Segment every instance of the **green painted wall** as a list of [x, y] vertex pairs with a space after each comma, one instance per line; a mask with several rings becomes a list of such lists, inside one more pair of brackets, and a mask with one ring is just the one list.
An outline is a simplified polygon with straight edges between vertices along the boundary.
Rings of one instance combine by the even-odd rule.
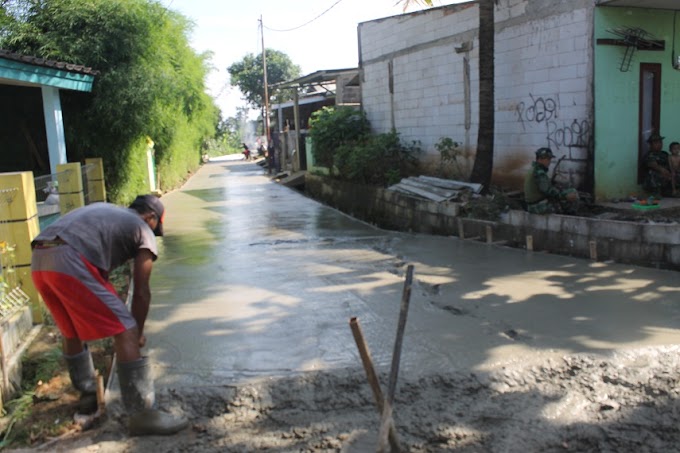
[[[672, 68], [673, 31], [674, 11], [611, 7], [597, 7], [595, 11], [594, 42], [595, 48], [594, 80], [595, 118], [595, 148], [594, 155], [595, 195], [597, 200], [603, 200], [641, 193], [637, 180], [639, 120], [639, 79], [640, 63], [662, 63], [661, 88], [661, 134], [666, 137], [664, 144], [666, 149], [670, 141], [680, 141], [680, 71]], [[606, 31], [621, 26], [639, 27], [654, 35], [656, 39], [665, 40], [665, 51], [635, 51], [629, 72], [620, 72], [620, 66], [626, 47], [596, 44], [597, 39], [614, 39], [618, 37]], [[676, 57], [680, 49], [680, 24], [676, 29]], [[680, 17], [676, 17], [679, 25]]]

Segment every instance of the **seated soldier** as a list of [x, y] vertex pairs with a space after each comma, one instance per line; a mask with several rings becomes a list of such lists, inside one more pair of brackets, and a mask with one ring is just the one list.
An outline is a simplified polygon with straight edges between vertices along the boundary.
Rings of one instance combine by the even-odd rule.
[[555, 186], [548, 175], [548, 171], [551, 161], [554, 156], [550, 148], [543, 147], [538, 149], [535, 153], [536, 157], [525, 177], [524, 188], [524, 194], [528, 212], [536, 214], [565, 213], [574, 214], [578, 209], [578, 192], [573, 189], [562, 190]]
[[645, 160], [646, 172], [645, 178], [643, 182], [643, 187], [650, 195], [665, 196], [671, 196], [673, 192], [673, 183], [668, 153], [663, 150], [663, 141], [664, 137], [657, 133], [653, 133], [648, 139], [649, 151]]
[[670, 155], [669, 158], [669, 166], [671, 171], [672, 189], [672, 193], [674, 197], [679, 195], [678, 189], [680, 186], [680, 142], [672, 142], [669, 146]]

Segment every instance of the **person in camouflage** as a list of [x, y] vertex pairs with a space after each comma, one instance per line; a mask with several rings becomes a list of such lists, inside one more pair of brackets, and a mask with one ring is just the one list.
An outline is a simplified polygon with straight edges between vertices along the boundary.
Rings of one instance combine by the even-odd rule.
[[643, 188], [652, 195], [663, 196], [671, 196], [673, 192], [672, 176], [670, 167], [669, 156], [667, 152], [663, 150], [663, 141], [664, 137], [657, 133], [652, 133], [646, 142], [649, 144], [649, 151], [645, 160], [646, 172], [645, 178], [643, 182]]
[[538, 149], [535, 153], [536, 157], [525, 177], [524, 190], [525, 200], [528, 212], [536, 214], [564, 213], [573, 214], [578, 210], [578, 192], [573, 189], [561, 190], [553, 184], [548, 174], [548, 170], [552, 159], [554, 156], [550, 148], [543, 147]]

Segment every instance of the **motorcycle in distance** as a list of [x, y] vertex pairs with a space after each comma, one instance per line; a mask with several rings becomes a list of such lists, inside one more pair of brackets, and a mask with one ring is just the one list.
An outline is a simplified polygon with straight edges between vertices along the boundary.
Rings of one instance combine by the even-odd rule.
[[251, 156], [251, 152], [247, 145], [244, 143], [242, 144], [243, 148], [242, 154], [244, 155], [244, 160], [249, 161], [250, 161]]

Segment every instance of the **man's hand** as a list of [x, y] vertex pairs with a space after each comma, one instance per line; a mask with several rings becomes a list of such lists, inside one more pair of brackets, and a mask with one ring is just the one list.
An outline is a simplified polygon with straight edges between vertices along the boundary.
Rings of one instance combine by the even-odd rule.
[[139, 348], [143, 348], [144, 347], [146, 343], [146, 338], [143, 334], [139, 336], [138, 345], [139, 343]]

